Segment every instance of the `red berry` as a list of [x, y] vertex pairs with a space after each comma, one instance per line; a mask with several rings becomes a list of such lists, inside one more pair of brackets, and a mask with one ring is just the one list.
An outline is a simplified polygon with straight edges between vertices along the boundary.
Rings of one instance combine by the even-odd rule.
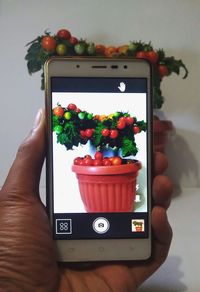
[[112, 164], [112, 163], [109, 158], [104, 158], [103, 161], [103, 166], [111, 166]]
[[126, 117], [126, 124], [128, 125], [132, 125], [134, 122], [134, 118], [132, 117]]
[[147, 58], [151, 63], [156, 64], [157, 63], [159, 58], [158, 53], [152, 50], [150, 51], [149, 51], [146, 53], [147, 57]]
[[98, 152], [95, 153], [94, 158], [97, 160], [103, 160], [103, 154], [102, 153], [98, 151]]
[[103, 165], [103, 161], [98, 159], [94, 159], [96, 160], [93, 160], [93, 166], [102, 166]]
[[136, 134], [140, 133], [140, 128], [138, 126], [134, 126], [133, 129], [134, 134]]
[[168, 76], [170, 72], [169, 71], [169, 70], [166, 65], [164, 65], [160, 64], [159, 66], [158, 64], [158, 71], [159, 75], [161, 78], [165, 76]]
[[126, 117], [120, 117], [118, 121], [121, 122], [125, 122], [126, 121]]
[[93, 134], [93, 129], [86, 129], [85, 131], [85, 135], [87, 138], [91, 138]]
[[66, 107], [70, 110], [74, 110], [74, 112], [77, 108], [77, 106], [75, 104], [71, 103]]
[[109, 136], [110, 132], [110, 130], [106, 128], [104, 128], [104, 130], [103, 128], [101, 132], [102, 136], [107, 137]]
[[67, 39], [67, 40], [71, 38], [71, 34], [68, 30], [64, 29], [60, 29], [57, 33], [57, 37], [61, 38], [62, 39]]
[[80, 113], [82, 111], [78, 108], [76, 108], [75, 111], [76, 113]]
[[80, 130], [80, 133], [81, 137], [85, 138], [86, 137], [85, 132], [84, 130]]
[[79, 165], [79, 166], [83, 165], [83, 158], [79, 157], [78, 157], [74, 159], [74, 165]]
[[64, 115], [64, 111], [62, 107], [60, 106], [58, 106], [53, 109], [53, 114], [58, 117], [62, 117]]
[[147, 52], [143, 51], [138, 51], [136, 54], [136, 58], [142, 58], [147, 59]]
[[112, 161], [112, 165], [116, 165], [114, 166], [118, 165], [121, 165], [122, 163], [122, 159], [118, 156], [114, 156], [116, 157], [113, 157]]
[[75, 37], [71, 36], [69, 40], [69, 41], [72, 45], [76, 45], [78, 43], [78, 39]]
[[123, 120], [119, 121], [118, 120], [117, 127], [119, 129], [124, 129], [126, 125], [126, 122]]
[[43, 37], [41, 43], [42, 48], [48, 52], [54, 52], [56, 48], [56, 44], [57, 45], [55, 38], [54, 40], [54, 37], [47, 35]]
[[85, 154], [84, 159], [88, 158], [92, 159], [91, 155], [86, 155]]
[[118, 130], [114, 130], [114, 129], [110, 131], [110, 138], [113, 139], [117, 138], [118, 136]]
[[91, 158], [84, 158], [83, 161], [83, 165], [86, 166], [92, 166], [93, 164], [93, 159]]

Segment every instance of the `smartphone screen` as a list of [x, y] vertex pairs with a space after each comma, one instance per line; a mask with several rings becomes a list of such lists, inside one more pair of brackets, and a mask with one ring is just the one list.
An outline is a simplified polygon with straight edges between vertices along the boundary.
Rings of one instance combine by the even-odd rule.
[[149, 148], [150, 142], [149, 108], [150, 104], [146, 78], [116, 77], [57, 77], [51, 77], [51, 125], [52, 169], [52, 206], [53, 236], [55, 240], [104, 239], [144, 239], [149, 237], [149, 216], [148, 212], [150, 201], [150, 168], [148, 167], [150, 152]]

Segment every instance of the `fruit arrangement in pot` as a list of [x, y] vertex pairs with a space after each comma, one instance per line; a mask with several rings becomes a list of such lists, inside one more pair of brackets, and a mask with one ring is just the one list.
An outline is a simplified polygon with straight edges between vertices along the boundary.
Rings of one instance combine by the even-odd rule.
[[87, 212], [132, 212], [136, 193], [136, 182], [139, 171], [141, 167], [141, 162], [131, 158], [136, 155], [139, 150], [136, 145], [135, 136], [146, 130], [146, 124], [143, 120], [139, 121], [137, 117], [133, 116], [128, 112], [124, 112], [118, 111], [108, 115], [97, 115], [78, 108], [76, 104], [71, 103], [66, 107], [62, 107], [59, 103], [52, 111], [53, 130], [56, 134], [58, 143], [66, 147], [66, 151], [84, 145], [90, 145], [91, 151], [86, 155], [75, 158], [72, 166], [72, 170], [77, 176], [80, 194], [84, 207]]

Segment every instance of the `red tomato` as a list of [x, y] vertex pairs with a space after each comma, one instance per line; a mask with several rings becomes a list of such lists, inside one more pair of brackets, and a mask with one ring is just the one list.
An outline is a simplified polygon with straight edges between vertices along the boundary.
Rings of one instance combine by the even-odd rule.
[[103, 154], [102, 153], [98, 151], [98, 152], [95, 153], [94, 158], [97, 160], [103, 160]]
[[150, 62], [154, 64], [158, 62], [158, 56], [157, 52], [156, 52], [152, 50], [153, 51], [148, 51], [146, 54], [147, 58]]
[[80, 113], [82, 111], [78, 108], [76, 108], [75, 111], [76, 113]]
[[56, 40], [51, 36], [44, 36], [42, 39], [41, 45], [43, 49], [49, 52], [54, 52], [56, 48]]
[[78, 39], [77, 38], [72, 36], [73, 37], [70, 37], [69, 41], [72, 45], [76, 45], [78, 43]]
[[74, 165], [83, 165], [83, 158], [79, 157], [78, 157], [74, 159]]
[[111, 130], [110, 133], [110, 138], [113, 139], [117, 138], [118, 136], [118, 130]]
[[111, 162], [112, 164], [112, 160], [115, 158], [113, 157], [109, 157], [109, 159]]
[[126, 121], [126, 117], [120, 117], [119, 120], [119, 122], [125, 122]]
[[85, 135], [87, 138], [91, 138], [93, 134], [93, 129], [86, 129], [85, 131]]
[[120, 157], [116, 156], [117, 157], [113, 157], [112, 161], [112, 165], [121, 165], [122, 163], [122, 159]]
[[124, 129], [126, 125], [126, 124], [125, 120], [120, 120], [122, 121], [119, 120], [117, 124], [117, 128], [120, 129]]
[[86, 137], [85, 132], [84, 130], [80, 130], [80, 134], [82, 138], [85, 138]]
[[104, 158], [103, 161], [103, 166], [111, 166], [112, 164], [111, 160], [108, 158]]
[[83, 165], [86, 166], [92, 166], [93, 164], [93, 159], [91, 158], [84, 158], [83, 161]]
[[147, 57], [147, 53], [144, 51], [138, 51], [136, 54], [136, 58], [142, 58], [146, 59]]
[[106, 137], [110, 135], [110, 130], [106, 128], [104, 128], [104, 130], [103, 128], [101, 132], [102, 136]]
[[103, 165], [103, 161], [98, 159], [94, 159], [93, 162], [93, 166], [102, 166]]
[[64, 115], [64, 111], [62, 107], [60, 106], [58, 106], [53, 109], [53, 113], [55, 116], [62, 117]]
[[85, 154], [84, 159], [88, 158], [92, 159], [91, 155], [86, 155]]
[[126, 117], [126, 124], [128, 125], [132, 125], [134, 122], [134, 118], [132, 117]]
[[84, 164], [84, 159], [82, 159], [84, 158], [80, 159], [79, 164], [79, 166], [83, 166]]
[[140, 133], [140, 128], [138, 126], [134, 126], [133, 129], [134, 134], [136, 134]]
[[99, 55], [104, 55], [105, 51], [105, 46], [98, 44], [95, 46], [96, 50], [96, 54]]
[[71, 34], [68, 30], [64, 29], [60, 29], [57, 33], [57, 37], [61, 38], [62, 39], [68, 39], [66, 40], [70, 39], [71, 35]]
[[77, 108], [77, 106], [75, 104], [71, 103], [66, 107], [70, 110], [74, 110], [74, 112]]
[[160, 65], [162, 64], [158, 65], [158, 70], [160, 77], [168, 76], [169, 75], [169, 71], [166, 65]]

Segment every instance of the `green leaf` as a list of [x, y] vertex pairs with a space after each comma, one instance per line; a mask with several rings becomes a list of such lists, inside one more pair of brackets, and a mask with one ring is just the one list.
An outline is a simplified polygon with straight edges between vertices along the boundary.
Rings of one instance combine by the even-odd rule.
[[98, 124], [95, 129], [94, 136], [93, 134], [93, 139], [91, 139], [91, 142], [93, 146], [97, 147], [101, 145], [103, 140], [105, 141], [107, 139], [103, 137], [102, 136], [101, 132], [105, 127], [106, 126], [101, 123], [98, 123]]
[[125, 157], [133, 155], [134, 156], [136, 155], [138, 151], [135, 141], [126, 136], [124, 136], [122, 140], [122, 144], [121, 148], [122, 152], [122, 156]]
[[159, 49], [158, 51], [157, 49], [158, 59], [160, 63], [164, 60], [165, 56], [165, 53], [163, 49]]
[[157, 109], [161, 108], [164, 101], [164, 96], [163, 98], [161, 90], [157, 87], [154, 86], [153, 89], [153, 104], [154, 108], [158, 108]]
[[145, 123], [143, 119], [142, 121], [137, 121], [137, 125], [139, 126], [140, 130], [145, 132], [147, 130], [147, 126], [146, 121]]
[[41, 61], [37, 60], [29, 60], [27, 63], [28, 70], [29, 74], [35, 73], [36, 72], [40, 70], [41, 70], [42, 66]]

